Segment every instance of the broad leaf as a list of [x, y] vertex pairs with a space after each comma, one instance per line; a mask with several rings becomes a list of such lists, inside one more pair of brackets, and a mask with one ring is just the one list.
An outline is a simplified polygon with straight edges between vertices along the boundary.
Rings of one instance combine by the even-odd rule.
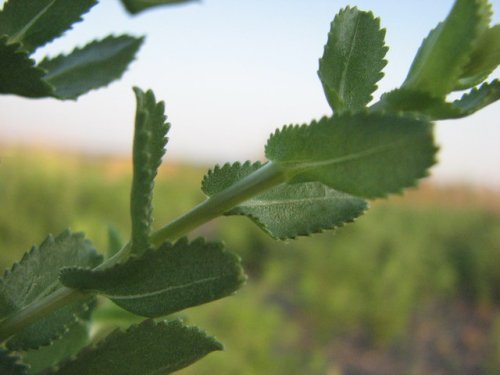
[[190, 365], [213, 351], [222, 350], [222, 345], [212, 337], [208, 337], [205, 333], [194, 327], [187, 327], [178, 321], [156, 323], [150, 319], [138, 325], [132, 326], [126, 331], [116, 330], [96, 345], [82, 350], [77, 357], [61, 365], [58, 370], [48, 373], [56, 375], [109, 375], [113, 374], [128, 375], [139, 375], [168, 374]]
[[372, 99], [371, 95], [377, 88], [376, 84], [383, 76], [382, 70], [387, 62], [384, 57], [388, 49], [384, 44], [385, 30], [380, 28], [380, 20], [370, 12], [364, 12], [354, 8], [347, 7], [339, 12], [332, 23], [327, 43], [325, 47], [323, 56], [320, 60], [318, 73], [328, 101], [332, 109], [338, 113], [348, 110], [356, 111], [364, 108]]
[[446, 20], [442, 22], [434, 29], [429, 34], [419, 49], [403, 86], [412, 90], [425, 92], [435, 97], [443, 97], [457, 86], [464, 67], [469, 61], [475, 49], [475, 44], [485, 30], [487, 30], [491, 14], [490, 6], [487, 0], [457, 0]]
[[434, 164], [436, 148], [433, 142], [432, 124], [425, 120], [413, 117], [394, 114], [368, 113], [358, 113], [324, 118], [309, 125], [297, 126], [287, 126], [273, 134], [266, 145], [266, 156], [283, 167], [288, 173], [291, 182], [304, 182], [315, 181], [320, 182], [334, 189], [361, 197], [370, 198], [381, 197], [390, 193], [399, 192], [404, 188], [415, 185], [418, 179], [427, 175], [429, 167]]
[[165, 153], [165, 149], [168, 139], [166, 135], [171, 125], [165, 122], [164, 107], [164, 102], [157, 102], [151, 89], [145, 93], [138, 88], [134, 88], [137, 102], [133, 151], [133, 174], [131, 200], [132, 244], [132, 253], [139, 253], [146, 250], [149, 246], [149, 237], [152, 220], [152, 202], [154, 183], [158, 168]]
[[[55, 238], [50, 236], [38, 247], [34, 247], [0, 279], [0, 317], [6, 317], [13, 314], [34, 302], [58, 290], [62, 285], [58, 280], [60, 268], [70, 266], [93, 267], [100, 263], [101, 258], [95, 251], [89, 241], [85, 240], [82, 234], [74, 234], [66, 231]], [[49, 344], [53, 340], [64, 334], [70, 326], [76, 323], [80, 317], [85, 316], [91, 306], [89, 300], [82, 302], [76, 302], [65, 307], [30, 325], [13, 336], [7, 343], [9, 348], [19, 350], [25, 350]]]
[[71, 28], [71, 25], [81, 20], [81, 16], [98, 2], [95, 0], [8, 0], [4, 5], [3, 9], [0, 13], [0, 35], [5, 34], [9, 35], [9, 43], [22, 43], [23, 49], [30, 52], [59, 36], [65, 31]]
[[48, 71], [44, 78], [49, 83], [54, 86], [55, 92], [54, 96], [63, 99], [75, 99], [79, 96], [91, 90], [106, 86], [113, 81], [121, 77], [133, 59], [144, 39], [124, 35], [116, 37], [111, 36], [99, 41], [94, 41], [80, 49], [76, 49], [68, 55], [60, 55], [52, 59], [46, 58], [38, 66]]
[[36, 350], [32, 350], [27, 352], [22, 355], [23, 362], [30, 366], [30, 374], [36, 374], [43, 370], [55, 365], [64, 359], [75, 355], [79, 352], [81, 348], [88, 344], [89, 338], [89, 328], [87, 322], [81, 322], [71, 327], [67, 333], [59, 339], [55, 341], [49, 346], [42, 347]]
[[165, 315], [224, 297], [233, 293], [241, 286], [245, 279], [239, 258], [223, 249], [222, 244], [218, 243], [206, 243], [201, 238], [189, 244], [186, 239], [181, 239], [173, 245], [165, 242], [158, 250], [149, 250], [138, 258], [131, 258], [123, 264], [119, 264], [105, 270], [64, 269], [61, 274], [61, 281], [68, 287], [92, 291], [105, 295], [121, 307], [135, 314], [150, 317], [156, 317]]
[[5, 375], [28, 375], [28, 367], [24, 364], [20, 363], [20, 358], [9, 352], [1, 348], [0, 349], [0, 374]]
[[136, 14], [149, 8], [158, 6], [163, 5], [169, 5], [185, 3], [194, 1], [192, 0], [122, 0], [122, 2], [129, 13]]
[[[320, 183], [314, 182], [292, 184], [282, 184], [244, 202], [226, 213], [226, 215], [244, 215], [249, 217], [266, 232], [272, 236], [279, 239], [293, 238], [303, 235], [308, 235], [337, 227], [353, 220], [366, 210], [368, 204], [363, 200], [332, 189]], [[203, 180], [202, 189], [209, 196], [222, 191], [261, 167], [259, 162], [252, 164], [248, 162], [243, 164], [237, 163], [231, 165], [227, 164], [222, 167], [217, 167], [209, 172]]]
[[42, 79], [46, 72], [45, 70], [35, 66], [34, 60], [30, 59], [27, 53], [20, 50], [20, 44], [9, 44], [6, 36], [0, 37], [0, 93], [5, 94], [15, 94], [27, 97], [33, 97], [33, 98], [50, 96], [54, 89], [46, 82]]

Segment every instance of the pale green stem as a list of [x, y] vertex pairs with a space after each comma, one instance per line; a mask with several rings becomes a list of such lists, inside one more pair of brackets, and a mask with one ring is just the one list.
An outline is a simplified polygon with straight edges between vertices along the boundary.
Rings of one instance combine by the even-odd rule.
[[[156, 246], [167, 240], [174, 240], [207, 222], [223, 214], [240, 203], [245, 201], [254, 196], [286, 181], [286, 173], [280, 166], [270, 162], [223, 191], [212, 196], [172, 222], [152, 234], [150, 238], [152, 243]], [[4, 341], [17, 332], [54, 311], [70, 303], [87, 298], [91, 295], [71, 288], [62, 287], [46, 297], [27, 306], [19, 311], [3, 320], [0, 324], [0, 342]], [[96, 268], [102, 269], [127, 258], [130, 252], [130, 246], [127, 245], [119, 252]]]

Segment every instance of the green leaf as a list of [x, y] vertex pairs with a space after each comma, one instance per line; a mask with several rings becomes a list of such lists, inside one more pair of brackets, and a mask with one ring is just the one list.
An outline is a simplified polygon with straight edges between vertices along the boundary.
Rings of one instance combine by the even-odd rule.
[[465, 66], [469, 61], [476, 47], [476, 43], [488, 26], [491, 15], [491, 7], [487, 0], [457, 0], [446, 20], [433, 29], [424, 41], [417, 53], [403, 87], [416, 91], [422, 91], [436, 97], [443, 97], [457, 86]]
[[108, 242], [107, 257], [109, 258], [116, 254], [117, 252], [121, 250], [124, 245], [124, 241], [122, 236], [118, 228], [113, 225], [108, 225]]
[[30, 52], [59, 36], [65, 31], [71, 28], [71, 25], [82, 20], [81, 16], [90, 10], [97, 2], [96, 0], [8, 0], [4, 5], [3, 9], [0, 13], [0, 35], [5, 34], [9, 35], [9, 43], [23, 43], [23, 50]]
[[44, 97], [52, 95], [53, 89], [49, 84], [42, 79], [46, 72], [45, 70], [35, 66], [34, 60], [30, 59], [27, 53], [20, 50], [20, 44], [7, 44], [8, 40], [6, 36], [0, 36], [0, 93], [5, 94], [14, 94], [33, 98]]
[[154, 93], [150, 90], [145, 93], [138, 88], [134, 88], [137, 102], [133, 151], [133, 175], [131, 197], [132, 247], [132, 253], [140, 253], [149, 248], [149, 237], [152, 221], [152, 201], [155, 176], [165, 153], [165, 147], [168, 141], [166, 135], [171, 125], [165, 122], [166, 118], [164, 114], [164, 103], [156, 101]]
[[[0, 279], [0, 318], [14, 314], [25, 307], [61, 288], [62, 284], [58, 280], [60, 268], [69, 266], [94, 267], [102, 260], [90, 243], [82, 234], [66, 231], [55, 238], [50, 236], [38, 247], [34, 247]], [[28, 326], [9, 339], [7, 346], [11, 349], [19, 350], [34, 349], [40, 346], [48, 344], [65, 333], [71, 325], [75, 324], [91, 307], [92, 299], [82, 302], [76, 302], [67, 306]]]
[[483, 33], [475, 45], [475, 49], [472, 53], [469, 62], [465, 67], [455, 89], [461, 90], [475, 86], [484, 81], [496, 68], [500, 63], [500, 25], [495, 25], [494, 27], [490, 28]]
[[376, 84], [383, 76], [382, 70], [387, 63], [384, 57], [388, 49], [384, 44], [385, 30], [380, 28], [380, 20], [370, 12], [364, 12], [354, 8], [347, 7], [339, 12], [332, 23], [324, 53], [319, 62], [319, 69], [318, 74], [322, 83], [327, 99], [332, 109], [338, 113], [348, 110], [356, 111], [364, 108], [372, 99], [371, 95], [377, 88]]
[[404, 188], [415, 185], [417, 180], [427, 175], [427, 170], [435, 161], [436, 148], [433, 142], [432, 125], [429, 121], [408, 115], [376, 113], [366, 113], [346, 114], [322, 119], [309, 125], [295, 126], [287, 126], [273, 134], [266, 145], [266, 157], [286, 169], [291, 182], [304, 182], [315, 181], [320, 182], [336, 190], [361, 197], [370, 198], [380, 197], [400, 191]]
[[82, 350], [77, 357], [61, 365], [58, 370], [48, 373], [56, 375], [139, 375], [168, 374], [191, 364], [213, 351], [222, 350], [222, 345], [212, 337], [208, 337], [205, 333], [194, 327], [187, 327], [178, 321], [156, 323], [150, 319], [138, 325], [132, 326], [126, 331], [116, 330], [95, 346]]
[[75, 99], [79, 96], [91, 90], [106, 86], [113, 81], [121, 77], [133, 59], [144, 39], [123, 35], [117, 37], [111, 36], [99, 41], [94, 41], [81, 48], [76, 49], [68, 55], [60, 55], [51, 59], [45, 58], [38, 66], [48, 71], [44, 79], [55, 87], [55, 96], [61, 99]]
[[28, 375], [28, 367], [24, 364], [20, 363], [20, 358], [16, 356], [4, 349], [0, 348], [0, 374], [5, 375]]
[[165, 315], [227, 296], [235, 292], [241, 286], [245, 279], [239, 258], [224, 250], [221, 243], [207, 243], [200, 239], [190, 243], [184, 238], [173, 244], [165, 243], [156, 250], [150, 250], [138, 257], [132, 257], [124, 263], [102, 270], [93, 270], [73, 268], [64, 269], [61, 274], [61, 281], [68, 287], [92, 291], [105, 295], [121, 307], [135, 314], [150, 317], [156, 317]]
[[[282, 239], [293, 238], [303, 235], [308, 235], [337, 227], [347, 222], [352, 221], [366, 210], [368, 204], [363, 200], [334, 190], [320, 183], [311, 182], [292, 184], [282, 184], [250, 199], [224, 214], [229, 215], [246, 215], [260, 227], [274, 238]], [[202, 186], [204, 193], [210, 196], [222, 191], [261, 167], [261, 162], [252, 163], [244, 163], [226, 164], [222, 167], [216, 167], [208, 172], [203, 181]]]
[[136, 14], [152, 7], [163, 5], [171, 5], [191, 2], [194, 0], [122, 0], [122, 2], [129, 13]]
[[31, 374], [36, 374], [43, 370], [55, 365], [64, 359], [75, 355], [79, 352], [81, 348], [88, 344], [89, 338], [89, 328], [87, 322], [81, 322], [71, 327], [67, 333], [59, 339], [55, 341], [50, 345], [34, 350], [29, 351], [23, 354], [23, 362], [29, 365]]

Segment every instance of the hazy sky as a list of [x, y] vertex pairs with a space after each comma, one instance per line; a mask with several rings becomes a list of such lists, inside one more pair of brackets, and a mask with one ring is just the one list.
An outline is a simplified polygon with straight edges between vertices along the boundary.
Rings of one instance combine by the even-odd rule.
[[[117, 0], [106, 0], [97, 5], [86, 17], [62, 38], [37, 52], [36, 57], [70, 51], [76, 45], [81, 46], [92, 39], [105, 37], [109, 33], [119, 34], [146, 35], [146, 42], [123, 79], [107, 88], [91, 92], [75, 102], [59, 102], [53, 99], [24, 99], [11, 96], [0, 96], [0, 139], [18, 142], [38, 141], [63, 148], [95, 152], [128, 154], [131, 147], [135, 104], [131, 87], [151, 88], [166, 104], [167, 114], [172, 126], [167, 158], [209, 163], [261, 158], [268, 134], [285, 124], [309, 122], [331, 112], [325, 99], [316, 71], [331, 21], [340, 8], [350, 4], [365, 10], [371, 10], [381, 18], [383, 27], [387, 28], [386, 42], [390, 49], [387, 58], [389, 62], [375, 97], [401, 84], [422, 38], [450, 11], [453, 0], [385, 0], [381, 1], [289, 0], [206, 0], [188, 5], [158, 8], [133, 17], [127, 15]], [[439, 166], [433, 169], [433, 178], [481, 182], [500, 188], [500, 104], [496, 104], [465, 120], [438, 123], [436, 134], [441, 147]], [[492, 2], [495, 11], [494, 24], [499, 22], [500, 0]]]

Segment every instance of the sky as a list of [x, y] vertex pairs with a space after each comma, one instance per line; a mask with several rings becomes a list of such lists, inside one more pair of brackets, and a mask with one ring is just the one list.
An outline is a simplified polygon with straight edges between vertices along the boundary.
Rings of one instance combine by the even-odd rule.
[[[453, 4], [453, 0], [385, 0], [381, 1], [359, 0], [205, 0], [184, 5], [158, 8], [133, 16], [127, 15], [118, 0], [103, 0], [63, 37], [36, 52], [35, 59], [69, 52], [75, 47], [111, 34], [146, 35], [146, 42], [122, 79], [105, 88], [91, 92], [74, 101], [61, 102], [54, 99], [27, 99], [4, 95], [0, 97], [0, 143], [37, 143], [62, 149], [102, 154], [128, 155], [131, 149], [135, 103], [132, 86], [153, 90], [157, 98], [165, 101], [168, 120], [172, 125], [166, 160], [185, 161], [207, 164], [262, 159], [267, 138], [275, 129], [287, 124], [302, 124], [331, 113], [317, 75], [318, 60], [321, 55], [333, 17], [343, 6], [352, 5], [364, 10], [372, 10], [387, 30], [386, 39], [389, 51], [386, 57], [389, 62], [374, 98], [400, 85], [422, 40], [439, 21], [445, 18]], [[500, 104], [497, 103], [466, 119], [438, 122], [435, 135], [441, 148], [438, 165], [432, 169], [432, 178], [436, 181], [481, 184], [500, 190]], [[499, 22], [500, 0], [493, 0], [494, 24]], [[498, 69], [492, 77], [500, 76]]]

